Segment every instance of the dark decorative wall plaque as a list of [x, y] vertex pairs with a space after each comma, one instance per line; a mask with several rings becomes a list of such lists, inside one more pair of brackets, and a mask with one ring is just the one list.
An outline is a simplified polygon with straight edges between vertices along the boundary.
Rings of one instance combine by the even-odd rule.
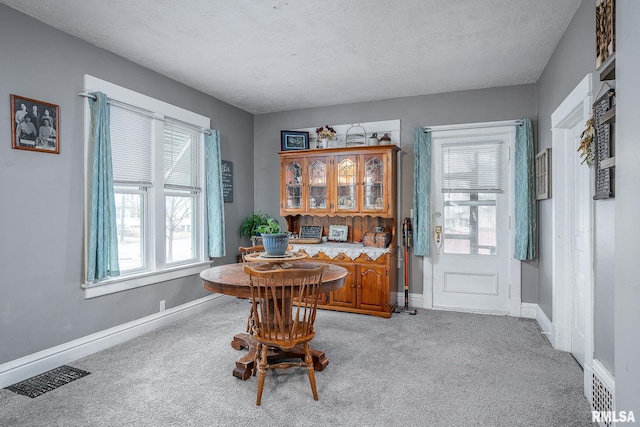
[[613, 108], [613, 100], [615, 92], [613, 89], [609, 89], [606, 93], [596, 100], [593, 106], [593, 111], [595, 130], [595, 190], [594, 200], [613, 198], [614, 194], [615, 167], [612, 159], [614, 155], [612, 147], [611, 123], [606, 114]]
[[223, 197], [224, 203], [229, 203], [233, 202], [233, 163], [229, 161], [222, 160], [222, 177], [223, 193]]

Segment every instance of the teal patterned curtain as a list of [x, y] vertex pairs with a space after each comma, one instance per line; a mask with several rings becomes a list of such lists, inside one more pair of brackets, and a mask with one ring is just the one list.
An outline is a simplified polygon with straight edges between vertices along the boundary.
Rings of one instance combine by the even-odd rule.
[[414, 254], [420, 256], [430, 256], [430, 234], [431, 223], [430, 202], [431, 180], [431, 132], [425, 132], [425, 127], [417, 127], [414, 132], [414, 184], [413, 203], [414, 215], [412, 227], [413, 232]]
[[208, 252], [210, 257], [221, 257], [226, 255], [225, 244], [224, 208], [222, 178], [222, 172], [220, 148], [220, 139], [218, 130], [212, 130], [210, 135], [205, 133], [204, 137], [205, 141], [205, 164], [208, 236]]
[[521, 260], [532, 260], [536, 258], [536, 241], [537, 229], [535, 183], [535, 156], [531, 118], [525, 118], [522, 125], [516, 126], [515, 169], [515, 243], [514, 258]]
[[91, 114], [91, 135], [90, 148], [92, 152], [90, 170], [90, 206], [87, 281], [93, 282], [120, 275], [118, 260], [118, 245], [116, 223], [116, 213], [114, 196], [110, 133], [110, 114], [107, 96], [103, 93], [97, 92], [92, 94], [96, 99], [89, 98], [89, 103]]

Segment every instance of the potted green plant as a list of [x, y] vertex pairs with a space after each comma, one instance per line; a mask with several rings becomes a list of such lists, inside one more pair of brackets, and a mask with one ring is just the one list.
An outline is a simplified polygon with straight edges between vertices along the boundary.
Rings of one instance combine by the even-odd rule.
[[258, 210], [243, 220], [238, 231], [241, 237], [250, 239], [253, 237], [258, 235], [257, 228], [261, 225], [265, 225], [270, 217], [268, 214], [260, 210]]
[[273, 218], [268, 218], [266, 224], [259, 225], [256, 230], [261, 235], [266, 254], [268, 255], [275, 256], [285, 255], [288, 246], [289, 238], [288, 233], [282, 231], [282, 229], [277, 220]]

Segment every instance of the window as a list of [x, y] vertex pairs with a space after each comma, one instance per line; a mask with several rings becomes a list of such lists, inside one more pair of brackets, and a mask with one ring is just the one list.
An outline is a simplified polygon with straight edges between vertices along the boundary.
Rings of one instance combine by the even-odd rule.
[[496, 193], [445, 193], [444, 198], [444, 234], [443, 238], [445, 254], [489, 255], [496, 255], [497, 219]]
[[[90, 76], [85, 76], [85, 92], [103, 91], [109, 97], [110, 125], [115, 200], [117, 220], [118, 253], [121, 276], [101, 282], [84, 285], [93, 296], [158, 282], [197, 273], [208, 260], [205, 255], [204, 195], [203, 191], [204, 173], [204, 140], [202, 129], [209, 127], [209, 119], [199, 115], [131, 91]], [[93, 290], [111, 285], [111, 290]], [[85, 115], [87, 133], [90, 119]]]
[[501, 141], [483, 141], [442, 144], [441, 180], [444, 205], [443, 238], [444, 254], [496, 255], [497, 227], [497, 198], [503, 187], [503, 154]]

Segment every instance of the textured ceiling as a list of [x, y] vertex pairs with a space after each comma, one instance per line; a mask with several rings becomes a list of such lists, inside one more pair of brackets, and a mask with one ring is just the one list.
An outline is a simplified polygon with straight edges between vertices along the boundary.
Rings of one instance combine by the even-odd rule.
[[338, 104], [536, 82], [579, 4], [580, 0], [264, 0], [35, 0], [0, 0], [5, 4], [45, 23], [252, 113], [264, 113]]

